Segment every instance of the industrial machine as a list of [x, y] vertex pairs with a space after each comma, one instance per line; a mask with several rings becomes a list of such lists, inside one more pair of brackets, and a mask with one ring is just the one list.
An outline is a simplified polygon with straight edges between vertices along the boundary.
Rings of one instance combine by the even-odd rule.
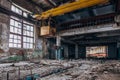
[[[108, 0], [75, 0], [75, 1], [70, 3], [66, 3], [57, 7], [44, 12], [43, 13], [34, 15], [33, 17], [39, 20], [43, 20], [47, 19], [51, 17], [62, 15], [66, 13], [68, 13], [76, 10], [85, 8], [97, 5], [104, 4], [110, 1]], [[51, 27], [50, 26], [46, 26], [48, 28], [44, 28], [46, 27], [44, 25], [42, 28], [41, 26], [41, 31], [42, 29], [41, 33], [44, 29], [47, 29], [45, 32], [47, 32], [47, 30], [51, 30]], [[45, 34], [40, 34], [43, 35], [47, 35]]]

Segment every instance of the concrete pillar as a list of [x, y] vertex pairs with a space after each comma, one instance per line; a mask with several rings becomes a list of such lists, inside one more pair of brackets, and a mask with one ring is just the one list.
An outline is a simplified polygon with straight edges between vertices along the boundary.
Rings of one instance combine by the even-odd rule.
[[64, 54], [65, 52], [64, 56], [66, 60], [67, 59], [69, 58], [68, 51], [68, 46], [66, 44], [64, 47]]
[[78, 54], [78, 58], [86, 58], [86, 46], [80, 46], [79, 44]]
[[75, 48], [75, 58], [78, 59], [78, 45], [76, 43]]
[[43, 58], [47, 58], [48, 60], [48, 55], [47, 44], [46, 45], [47, 42], [45, 38], [43, 37], [42, 41], [43, 41], [42, 45], [43, 49], [42, 47], [43, 51]]
[[56, 38], [56, 46], [61, 46], [61, 36], [57, 35]]
[[61, 58], [61, 46], [60, 48], [61, 44], [61, 38], [58, 34], [56, 37], [56, 47], [57, 45], [56, 54], [56, 59], [60, 60]]
[[108, 47], [108, 58], [111, 59], [117, 59], [118, 58], [117, 49], [117, 44], [113, 43], [115, 44], [109, 44]]

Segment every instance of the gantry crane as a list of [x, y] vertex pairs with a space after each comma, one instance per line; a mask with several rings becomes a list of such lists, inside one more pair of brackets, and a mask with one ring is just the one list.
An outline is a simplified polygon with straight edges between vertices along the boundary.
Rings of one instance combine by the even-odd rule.
[[48, 17], [52, 17], [62, 15], [66, 13], [67, 13], [77, 10], [89, 7], [101, 4], [104, 4], [110, 1], [108, 0], [76, 0], [73, 2], [64, 4], [57, 7], [49, 10], [41, 13], [42, 14], [37, 14], [33, 16], [35, 18], [39, 20], [44, 20], [50, 18]]

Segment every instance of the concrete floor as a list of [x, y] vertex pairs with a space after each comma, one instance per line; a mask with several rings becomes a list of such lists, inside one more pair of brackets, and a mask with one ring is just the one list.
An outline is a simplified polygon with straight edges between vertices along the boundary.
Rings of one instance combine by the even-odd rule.
[[109, 60], [105, 61], [101, 60], [68, 60], [63, 60], [59, 61], [55, 60], [35, 60], [31, 62], [27, 61], [27, 62], [25, 61], [17, 63], [8, 63], [0, 64], [0, 80], [7, 80], [7, 76], [7, 72], [9, 72], [9, 78], [8, 80], [16, 80], [20, 79], [22, 80], [26, 80], [26, 76], [32, 76], [36, 74], [38, 78], [37, 80], [119, 80], [120, 78], [120, 61], [114, 60]]

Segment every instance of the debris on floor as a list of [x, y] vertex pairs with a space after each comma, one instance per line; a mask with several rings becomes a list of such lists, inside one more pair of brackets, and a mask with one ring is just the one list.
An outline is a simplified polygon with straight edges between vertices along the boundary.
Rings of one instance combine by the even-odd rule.
[[11, 63], [0, 64], [0, 80], [7, 80], [8, 77], [8, 80], [19, 80], [19, 79], [23, 80], [27, 80], [28, 78], [32, 78], [32, 77], [38, 80], [119, 80], [120, 78], [120, 61], [115, 60], [109, 61], [111, 60], [104, 61], [98, 60], [74, 60], [70, 61], [64, 60], [59, 61], [55, 60], [41, 60], [39, 61], [27, 62]]

